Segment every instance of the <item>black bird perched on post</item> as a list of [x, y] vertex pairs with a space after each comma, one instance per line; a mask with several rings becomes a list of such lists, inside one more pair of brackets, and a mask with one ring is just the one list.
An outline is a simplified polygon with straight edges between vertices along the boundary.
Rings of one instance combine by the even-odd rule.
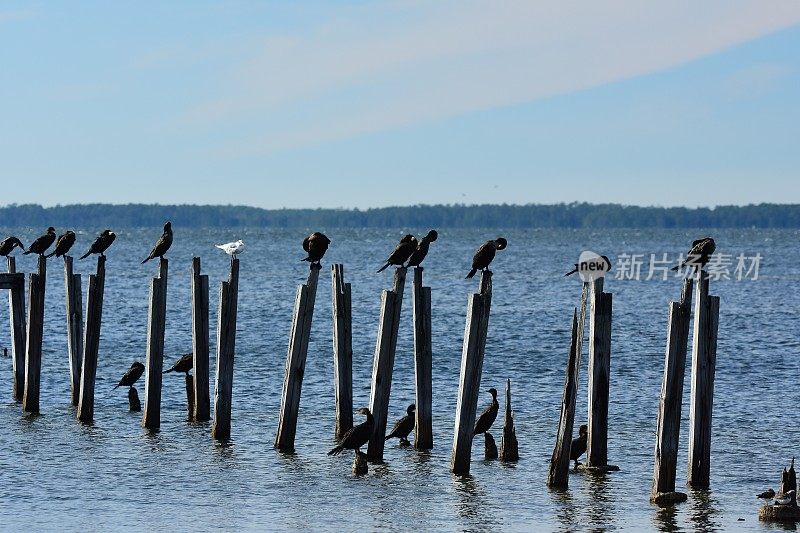
[[56, 233], [54, 227], [49, 227], [45, 233], [33, 241], [26, 252], [22, 255], [33, 253], [40, 255], [44, 255], [44, 252], [52, 245], [56, 238]]
[[685, 266], [689, 266], [701, 269], [709, 262], [710, 256], [714, 253], [716, 245], [714, 239], [710, 237], [703, 237], [703, 238], [693, 241], [692, 246], [687, 255], [687, 257], [681, 264], [671, 268], [672, 271], [676, 271]]
[[488, 431], [496, 419], [499, 409], [499, 403], [497, 400], [497, 390], [494, 388], [490, 388], [487, 392], [492, 395], [492, 401], [490, 405], [485, 408], [476, 421], [473, 435], [477, 435]]
[[[606, 265], [605, 268], [605, 272], [610, 272], [612, 265], [608, 257], [604, 255], [598, 256], [603, 259]], [[574, 265], [574, 269], [569, 272], [565, 274], [565, 277], [569, 276], [579, 271], [579, 264], [577, 263], [575, 264]]]
[[151, 251], [148, 257], [143, 260], [142, 265], [148, 261], [157, 257], [162, 259], [164, 254], [168, 251], [172, 244], [173, 240], [173, 233], [171, 225], [171, 222], [167, 222], [164, 226], [162, 235], [157, 242]]
[[570, 450], [570, 460], [574, 461], [576, 469], [579, 464], [578, 459], [587, 451], [588, 426], [584, 424], [579, 427], [579, 436], [572, 440]]
[[76, 238], [74, 231], [68, 229], [65, 233], [58, 237], [54, 251], [44, 257], [50, 257], [54, 255], [57, 257], [60, 257], [67, 254], [75, 242]]
[[81, 260], [87, 257], [91, 254], [99, 254], [103, 257], [105, 251], [110, 247], [116, 238], [116, 234], [109, 229], [106, 229], [100, 234], [92, 244], [86, 253], [80, 257]]
[[428, 254], [430, 243], [436, 241], [438, 237], [436, 230], [430, 230], [426, 236], [419, 240], [416, 248], [408, 260], [408, 267], [412, 267], [419, 266]]
[[346, 432], [337, 445], [327, 453], [329, 455], [337, 455], [345, 449], [352, 449], [361, 454], [360, 448], [368, 442], [374, 430], [374, 418], [368, 408], [361, 408], [356, 412], [366, 416], [366, 421], [355, 426]]
[[479, 247], [474, 254], [472, 264], [472, 268], [465, 279], [472, 278], [478, 270], [486, 270], [494, 258], [497, 250], [504, 250], [507, 246], [507, 240], [499, 236], [497, 239], [488, 241]]
[[193, 367], [193, 353], [183, 354], [168, 370], [163, 371], [164, 374], [171, 372], [179, 372], [184, 373], [188, 376], [189, 371], [191, 371]]
[[392, 438], [399, 438], [401, 447], [411, 445], [407, 438], [415, 426], [415, 404], [410, 404], [407, 409], [407, 414], [399, 419], [394, 425], [389, 434], [385, 438], [385, 442]]
[[380, 268], [377, 272], [379, 273], [387, 268], [391, 265], [402, 266], [411, 256], [416, 249], [418, 243], [416, 239], [413, 235], [407, 234], [400, 241], [388, 258], [385, 265]]
[[20, 247], [24, 251], [25, 249], [23, 244], [17, 237], [13, 236], [9, 236], [0, 243], [0, 256], [8, 256], [15, 247]]
[[115, 389], [121, 386], [125, 386], [132, 387], [144, 373], [145, 367], [142, 363], [138, 361], [134, 361], [131, 366], [128, 370], [123, 376], [118, 383], [114, 388]]
[[302, 246], [309, 256], [301, 260], [319, 264], [326, 252], [331, 242], [327, 236], [320, 232], [314, 232], [303, 240]]

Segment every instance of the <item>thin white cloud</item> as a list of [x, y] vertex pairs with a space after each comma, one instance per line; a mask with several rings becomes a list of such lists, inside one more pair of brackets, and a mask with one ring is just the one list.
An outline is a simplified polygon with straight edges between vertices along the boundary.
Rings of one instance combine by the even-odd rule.
[[463, 1], [420, 3], [369, 4], [303, 34], [266, 36], [258, 50], [235, 65], [214, 92], [223, 95], [188, 111], [181, 123], [211, 130], [245, 125], [249, 135], [221, 148], [228, 155], [256, 155], [355, 136], [563, 94], [667, 69], [799, 23], [800, 2], [793, 0], [712, 0], [707, 2], [618, 0], [605, 2], [516, 0], [503, 2]]

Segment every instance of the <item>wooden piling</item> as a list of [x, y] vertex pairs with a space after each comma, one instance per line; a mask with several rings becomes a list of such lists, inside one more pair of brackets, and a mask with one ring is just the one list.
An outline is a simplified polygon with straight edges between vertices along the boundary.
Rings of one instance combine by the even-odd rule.
[[493, 460], [498, 458], [498, 449], [494, 437], [490, 433], [486, 432], [484, 434], [484, 454], [485, 460]]
[[234, 257], [231, 261], [229, 280], [221, 282], [218, 318], [214, 414], [211, 433], [213, 438], [220, 440], [229, 440], [231, 431], [232, 389], [238, 297], [239, 260]]
[[185, 377], [185, 385], [187, 400], [188, 420], [195, 420], [194, 416], [195, 408], [195, 400], [194, 377], [187, 373]]
[[594, 280], [591, 285], [590, 325], [589, 330], [590, 339], [589, 352], [588, 416], [587, 467], [592, 468], [608, 467], [607, 441], [608, 437], [608, 419], [612, 317], [612, 294], [603, 292], [603, 277]]
[[459, 389], [456, 409], [454, 433], [451, 461], [451, 471], [456, 474], [469, 474], [473, 435], [488, 327], [492, 293], [492, 271], [485, 270], [481, 272], [479, 292], [469, 295], [461, 362]]
[[412, 300], [414, 324], [415, 380], [416, 399], [415, 424], [415, 435], [414, 448], [420, 450], [433, 449], [432, 420], [432, 363], [431, 288], [423, 286], [423, 267], [414, 267]]
[[7, 256], [7, 269], [10, 279], [14, 280], [9, 287], [9, 313], [11, 332], [13, 386], [12, 390], [14, 399], [22, 402], [24, 392], [26, 341], [26, 332], [25, 275], [16, 272], [15, 257]]
[[193, 372], [193, 388], [194, 408], [192, 415], [195, 421], [202, 422], [210, 420], [209, 364], [209, 289], [208, 276], [201, 274], [201, 263], [199, 257], [193, 257], [192, 264], [191, 295], [192, 313]]
[[29, 299], [27, 325], [25, 368], [25, 379], [23, 401], [23, 411], [28, 413], [39, 414], [39, 408], [41, 361], [43, 334], [46, 278], [46, 258], [42, 255], [38, 255], [38, 274], [29, 274]]
[[91, 423], [93, 419], [95, 382], [98, 357], [104, 295], [105, 265], [106, 257], [102, 255], [97, 258], [97, 273], [89, 276], [89, 283], [87, 299], [85, 335], [83, 342], [82, 363], [80, 371], [79, 400], [77, 414], [77, 419], [85, 423]]
[[693, 279], [684, 279], [680, 301], [669, 303], [668, 335], [667, 340], [664, 373], [661, 390], [657, 420], [657, 437], [655, 450], [654, 475], [650, 498], [654, 503], [681, 501], [686, 499], [686, 494], [675, 492], [675, 483], [683, 390], [693, 286]]
[[138, 393], [137, 389], [134, 387], [130, 387], [128, 392], [129, 406], [129, 412], [141, 412], [141, 404]]
[[168, 260], [162, 257], [160, 261], [159, 275], [151, 279], [150, 288], [150, 300], [148, 318], [148, 332], [145, 383], [145, 399], [142, 423], [143, 427], [151, 430], [160, 428], [160, 415], [162, 380], [167, 293], [168, 265]]
[[374, 353], [370, 402], [370, 408], [375, 420], [375, 429], [369, 441], [367, 455], [369, 460], [373, 462], [383, 462], [383, 456], [392, 378], [401, 310], [407, 269], [399, 266], [395, 271], [393, 291], [383, 290], [382, 295], [382, 302], [378, 334]]
[[342, 263], [331, 265], [332, 285], [333, 329], [334, 381], [336, 408], [335, 440], [340, 440], [349, 429], [353, 427], [352, 370], [352, 325], [351, 302], [351, 284], [344, 282], [344, 272]]
[[311, 328], [319, 273], [321, 266], [311, 262], [306, 284], [299, 285], [297, 290], [285, 368], [285, 375], [279, 419], [279, 424], [274, 446], [278, 450], [290, 452], [294, 450], [297, 420]]
[[709, 296], [709, 279], [706, 271], [700, 270], [695, 308], [693, 337], [689, 440], [689, 462], [688, 485], [693, 488], [705, 489], [709, 488], [710, 472], [710, 455], [713, 401], [720, 299], [716, 296]]
[[503, 431], [499, 456], [501, 460], [510, 462], [519, 460], [518, 443], [515, 432], [513, 417], [513, 412], [511, 406], [511, 382], [509, 377], [506, 387], [506, 396]]
[[73, 257], [65, 255], [64, 258], [66, 314], [67, 326], [68, 358], [70, 374], [71, 396], [72, 405], [77, 406], [80, 400], [81, 374], [81, 367], [83, 355], [83, 329], [81, 275], [73, 273]]

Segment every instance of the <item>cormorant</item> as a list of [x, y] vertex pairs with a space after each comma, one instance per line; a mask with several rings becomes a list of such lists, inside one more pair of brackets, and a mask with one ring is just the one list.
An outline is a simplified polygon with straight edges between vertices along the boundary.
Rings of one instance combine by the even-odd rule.
[[0, 256], [8, 256], [15, 247], [20, 247], [23, 251], [25, 250], [24, 246], [20, 240], [14, 236], [9, 236], [0, 243]]
[[[606, 268], [605, 272], [610, 272], [612, 265], [608, 257], [604, 255], [599, 256], [604, 260], [606, 264]], [[579, 270], [579, 264], [577, 263], [575, 264], [574, 265], [574, 269], [567, 273], [565, 276], [566, 277], [578, 272]]]
[[76, 236], [74, 232], [68, 229], [65, 233], [58, 237], [54, 251], [44, 257], [50, 257], [54, 255], [57, 257], [60, 257], [67, 254], [75, 242]]
[[103, 257], [105, 251], [110, 247], [116, 238], [116, 234], [109, 229], [106, 229], [97, 237], [85, 254], [80, 257], [81, 260], [92, 254], [99, 254]]
[[308, 256], [301, 260], [319, 264], [326, 252], [331, 242], [326, 235], [320, 232], [314, 232], [303, 240], [303, 249], [307, 252]]
[[428, 253], [430, 243], [437, 240], [439, 234], [434, 230], [430, 230], [427, 235], [422, 238], [418, 243], [416, 250], [411, 255], [408, 261], [408, 267], [412, 267], [419, 266], [425, 258]]
[[188, 376], [189, 371], [193, 369], [193, 353], [183, 354], [171, 367], [163, 372], [165, 374], [171, 372], [179, 372], [184, 373]]
[[123, 376], [118, 383], [114, 388], [115, 389], [121, 386], [125, 386], [132, 387], [144, 373], [145, 367], [142, 363], [138, 361], [134, 361], [131, 366], [128, 370]]
[[410, 257], [417, 248], [417, 240], [413, 235], [407, 234], [400, 241], [388, 258], [385, 265], [380, 268], [377, 272], [379, 273], [387, 268], [391, 265], [402, 266]]
[[497, 390], [494, 388], [490, 388], [487, 392], [492, 395], [492, 401], [490, 405], [485, 408], [476, 421], [473, 434], [475, 435], [487, 432], [490, 429], [496, 418], [499, 410], [499, 404], [497, 400]]
[[398, 420], [394, 425], [390, 433], [385, 438], [385, 442], [392, 438], [399, 438], [401, 447], [411, 445], [407, 438], [415, 426], [415, 404], [411, 403], [407, 409], [407, 414]]
[[361, 408], [356, 412], [366, 416], [366, 421], [348, 430], [339, 442], [338, 445], [329, 451], [327, 455], [337, 455], [345, 449], [352, 449], [361, 454], [360, 448], [368, 442], [374, 430], [374, 420], [373, 416], [368, 408]]
[[579, 464], [578, 459], [587, 451], [588, 426], [584, 424], [579, 427], [579, 437], [572, 439], [570, 450], [570, 460], [574, 461], [576, 469]]
[[488, 241], [479, 247], [474, 254], [472, 264], [472, 269], [468, 274], [465, 279], [472, 278], [478, 270], [486, 270], [494, 258], [497, 250], [504, 250], [507, 246], [507, 240], [499, 236], [497, 239]]
[[671, 268], [672, 271], [676, 271], [685, 266], [689, 266], [701, 269], [709, 262], [710, 256], [714, 253], [716, 245], [714, 239], [710, 237], [703, 237], [703, 238], [693, 241], [692, 246], [687, 255], [687, 257], [681, 264]]
[[33, 241], [26, 252], [22, 255], [33, 253], [40, 255], [44, 255], [44, 252], [52, 245], [56, 238], [56, 233], [54, 227], [49, 227], [45, 233]]
[[173, 234], [171, 224], [171, 222], [167, 222], [164, 226], [162, 235], [157, 242], [151, 251], [148, 257], [143, 260], [142, 265], [148, 261], [157, 257], [162, 259], [164, 254], [168, 251], [172, 244], [173, 240]]

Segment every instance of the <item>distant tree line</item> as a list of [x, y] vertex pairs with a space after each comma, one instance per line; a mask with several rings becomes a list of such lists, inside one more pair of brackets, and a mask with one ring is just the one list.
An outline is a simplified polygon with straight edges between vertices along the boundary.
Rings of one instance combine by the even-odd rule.
[[741, 206], [720, 206], [715, 208], [651, 207], [628, 206], [616, 204], [563, 203], [548, 205], [529, 204], [525, 205], [422, 205], [366, 209], [265, 209], [243, 206], [200, 205], [84, 204], [47, 207], [33, 204], [0, 206], [0, 226], [115, 227], [147, 227], [158, 226], [168, 219], [178, 226], [211, 227], [443, 227], [564, 228], [623, 228], [627, 227], [646, 228], [800, 228], [800, 204], [764, 204]]

